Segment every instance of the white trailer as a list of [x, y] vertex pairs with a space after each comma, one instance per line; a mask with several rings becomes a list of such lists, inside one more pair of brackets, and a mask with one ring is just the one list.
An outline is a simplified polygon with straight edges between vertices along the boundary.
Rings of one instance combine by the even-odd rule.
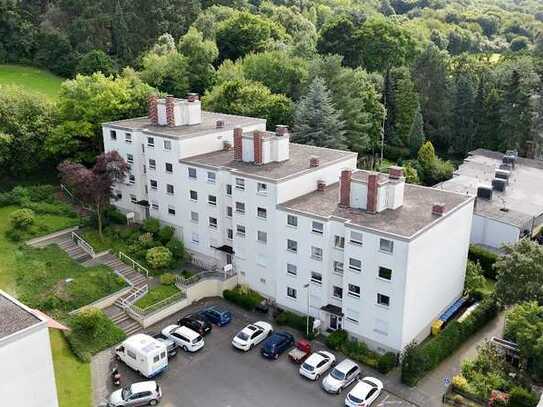
[[167, 348], [165, 344], [146, 334], [137, 334], [129, 337], [118, 346], [115, 351], [117, 357], [134, 370], [147, 378], [153, 378], [167, 368], [168, 364]]

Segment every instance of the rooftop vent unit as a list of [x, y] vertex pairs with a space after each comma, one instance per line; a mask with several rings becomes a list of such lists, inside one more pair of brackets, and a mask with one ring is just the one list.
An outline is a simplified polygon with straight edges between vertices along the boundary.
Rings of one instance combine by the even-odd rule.
[[497, 178], [505, 180], [507, 183], [509, 179], [511, 174], [510, 171], [503, 170], [499, 169], [496, 169], [495, 174], [495, 178]]
[[506, 151], [505, 155], [510, 156], [515, 156], [513, 157], [518, 158], [518, 151], [516, 150], [506, 150]]
[[512, 167], [513, 168], [515, 167], [515, 163], [517, 159], [517, 156], [515, 155], [510, 154], [510, 155], [507, 154], [503, 156], [502, 161], [505, 164], [510, 164]]
[[477, 198], [483, 198], [481, 199], [491, 200], [492, 198], [492, 188], [487, 186], [479, 186], [477, 190]]
[[499, 169], [501, 170], [512, 171], [513, 169], [513, 168], [512, 164], [502, 163], [499, 165]]
[[498, 192], [504, 192], [506, 188], [507, 182], [506, 184], [506, 180], [500, 178], [496, 178], [492, 180], [492, 189]]

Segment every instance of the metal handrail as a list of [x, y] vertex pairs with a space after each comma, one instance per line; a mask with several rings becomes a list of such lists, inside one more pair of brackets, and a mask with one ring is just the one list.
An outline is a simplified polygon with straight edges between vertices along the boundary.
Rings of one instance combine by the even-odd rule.
[[160, 301], [145, 308], [141, 308], [133, 303], [130, 305], [130, 309], [137, 313], [141, 315], [146, 315], [150, 313], [160, 309], [178, 300], [179, 299], [183, 299], [187, 297], [183, 291], [179, 291], [179, 292], [171, 296]]
[[224, 279], [225, 280], [237, 274], [236, 270], [233, 270], [229, 272], [211, 271], [203, 271], [194, 275], [190, 277], [186, 278], [181, 275], [176, 275], [176, 285], [179, 285], [183, 287], [187, 287], [194, 284], [199, 281], [209, 276], [214, 276], [220, 279]]
[[121, 306], [124, 310], [124, 308], [128, 308], [130, 306], [135, 302], [146, 294], [147, 294], [149, 290], [149, 286], [146, 284], [138, 289], [128, 296], [122, 299], [121, 302]]
[[125, 261], [122, 259], [126, 259], [126, 260], [132, 267], [135, 270], [146, 275], [147, 279], [149, 276], [149, 270], [133, 259], [127, 255], [120, 251], [119, 250], [118, 255], [118, 256], [121, 261]]
[[79, 235], [77, 233], [73, 232], [72, 231], [71, 235], [74, 242], [77, 246], [82, 248], [85, 252], [93, 258], [95, 257], [95, 252], [92, 246]]

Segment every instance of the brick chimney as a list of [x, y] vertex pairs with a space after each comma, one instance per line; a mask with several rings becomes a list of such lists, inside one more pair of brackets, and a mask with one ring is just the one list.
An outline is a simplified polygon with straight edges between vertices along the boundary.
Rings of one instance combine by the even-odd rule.
[[235, 127], [233, 132], [234, 132], [233, 136], [234, 146], [234, 159], [238, 161], [242, 161], [243, 157], [242, 142], [243, 129], [239, 127]]
[[175, 100], [174, 96], [170, 95], [169, 95], [165, 97], [165, 102], [166, 122], [168, 127], [174, 127], [175, 125], [174, 109], [175, 107]]
[[379, 174], [375, 173], [368, 174], [367, 191], [367, 203], [366, 208], [369, 213], [377, 213], [378, 184], [378, 175]]
[[326, 188], [326, 182], [323, 180], [318, 180], [317, 183], [317, 191], [322, 192], [324, 192]]
[[276, 135], [279, 136], [283, 136], [287, 134], [288, 134], [288, 126], [284, 125], [277, 125], [276, 128]]
[[403, 168], [398, 166], [392, 166], [390, 167], [389, 168], [389, 179], [395, 179], [395, 180], [399, 179], [403, 177]]
[[148, 117], [150, 120], [152, 125], [157, 126], [158, 124], [158, 97], [155, 95], [150, 95], [148, 98]]
[[197, 93], [188, 93], [186, 98], [188, 102], [194, 102], [200, 99]]
[[344, 169], [346, 170], [342, 170], [340, 178], [340, 200], [339, 205], [346, 208], [350, 207], [351, 183], [352, 174], [352, 170], [348, 169]]
[[319, 167], [320, 163], [319, 158], [316, 156], [311, 156], [309, 162], [309, 166], [310, 168], [314, 168]]
[[443, 216], [446, 211], [446, 208], [444, 204], [440, 203], [437, 203], [433, 205], [432, 210], [432, 215], [439, 217]]
[[256, 165], [260, 165], [263, 164], [263, 159], [262, 154], [263, 156], [262, 147], [262, 134], [260, 131], [256, 130], [254, 132], [253, 139], [254, 157], [254, 161]]

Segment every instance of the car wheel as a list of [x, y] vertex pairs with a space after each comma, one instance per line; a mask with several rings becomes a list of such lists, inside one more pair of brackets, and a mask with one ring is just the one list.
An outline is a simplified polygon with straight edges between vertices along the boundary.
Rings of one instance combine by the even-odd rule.
[[342, 387], [339, 387], [336, 393], [337, 394], [339, 395], [341, 393], [342, 389]]
[[186, 352], [188, 352], [188, 349], [186, 345], [183, 345], [182, 349]]
[[275, 354], [274, 357], [275, 361], [276, 360], [279, 358], [279, 354]]
[[249, 348], [249, 350], [252, 350], [254, 347], [254, 343], [252, 343]]
[[149, 405], [154, 406], [158, 404], [158, 401], [156, 400], [151, 400], [149, 403]]

